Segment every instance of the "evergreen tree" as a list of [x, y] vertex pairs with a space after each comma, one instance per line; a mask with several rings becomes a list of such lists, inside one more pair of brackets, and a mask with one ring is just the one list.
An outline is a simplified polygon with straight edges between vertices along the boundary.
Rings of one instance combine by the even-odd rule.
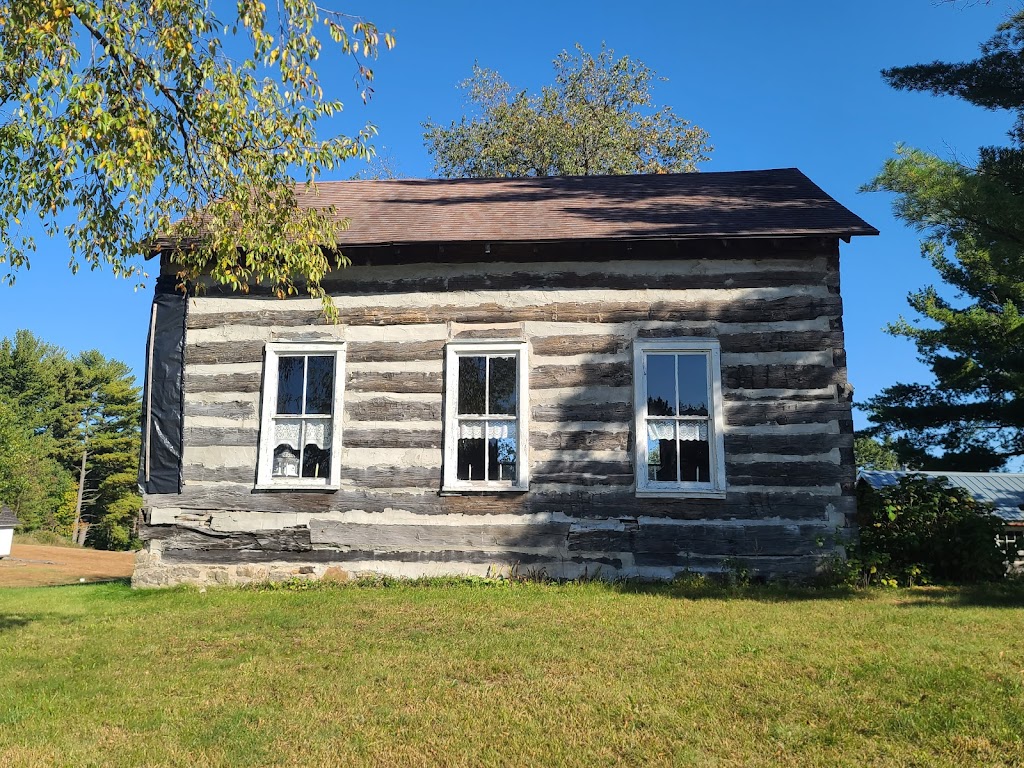
[[134, 524], [141, 504], [136, 485], [140, 440], [141, 398], [127, 365], [94, 351], [84, 352], [72, 360], [63, 350], [41, 341], [28, 331], [18, 331], [13, 339], [0, 339], [0, 499], [13, 508], [26, 529], [45, 528], [74, 538], [89, 523], [90, 543], [100, 548], [122, 549], [133, 545]]
[[999, 27], [995, 36], [982, 45], [979, 59], [960, 63], [935, 62], [886, 70], [882, 74], [894, 88], [955, 96], [980, 107], [1010, 111], [1015, 119], [1010, 146], [982, 147], [975, 167], [902, 146], [868, 188], [895, 193], [895, 215], [923, 234], [922, 252], [960, 299], [950, 302], [932, 285], [910, 295], [909, 305], [929, 322], [922, 325], [902, 319], [888, 326], [891, 333], [911, 339], [934, 375], [934, 383], [896, 384], [866, 403], [877, 434], [900, 435], [899, 450], [904, 461], [924, 469], [991, 470], [1024, 453], [1024, 173], [1024, 12], [1019, 12]]
[[461, 84], [478, 113], [444, 127], [429, 120], [423, 124], [425, 144], [434, 159], [436, 172], [443, 177], [520, 177], [566, 175], [610, 175], [697, 171], [696, 165], [708, 159], [708, 132], [675, 115], [671, 107], [653, 108], [650, 87], [655, 74], [640, 61], [614, 57], [614, 51], [603, 46], [595, 58], [577, 43], [575, 57], [565, 50], [554, 59], [555, 83], [542, 89], [540, 96], [514, 91], [496, 72], [474, 65], [472, 76]]

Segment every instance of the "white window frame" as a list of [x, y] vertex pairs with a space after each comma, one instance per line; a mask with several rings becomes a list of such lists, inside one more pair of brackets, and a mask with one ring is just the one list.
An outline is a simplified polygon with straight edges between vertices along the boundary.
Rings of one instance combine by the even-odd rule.
[[[446, 359], [444, 405], [445, 423], [444, 462], [442, 492], [527, 492], [529, 485], [529, 406], [527, 341], [475, 341], [449, 341], [446, 346]], [[517, 410], [516, 417], [518, 442], [517, 451], [517, 481], [511, 484], [505, 481], [475, 480], [461, 480], [457, 478], [458, 424], [458, 357], [481, 355], [517, 356]]]
[[[344, 393], [346, 348], [344, 342], [273, 342], [265, 344], [262, 390], [262, 400], [256, 490], [337, 490], [340, 486], [340, 479]], [[335, 356], [335, 371], [331, 421], [332, 430], [330, 474], [328, 478], [279, 478], [272, 475], [274, 452], [272, 423], [276, 411], [279, 363], [280, 357], [296, 355], [317, 356]]]
[[[634, 448], [636, 489], [636, 497], [725, 498], [726, 492], [723, 403], [721, 380], [721, 359], [720, 344], [717, 339], [693, 337], [634, 341], [634, 426], [635, 444]], [[708, 482], [670, 482], [649, 480], [647, 462], [647, 353], [674, 353], [703, 353], [707, 355], [708, 385], [710, 408], [708, 416], [711, 478]]]

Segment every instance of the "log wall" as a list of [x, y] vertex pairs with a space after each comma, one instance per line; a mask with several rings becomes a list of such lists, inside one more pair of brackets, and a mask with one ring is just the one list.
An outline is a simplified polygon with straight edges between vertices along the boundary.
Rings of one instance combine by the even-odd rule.
[[[626, 259], [611, 262], [481, 263], [350, 267], [330, 282], [341, 322], [326, 326], [315, 300], [208, 295], [190, 299], [186, 338], [184, 488], [180, 495], [147, 495], [146, 551], [139, 559], [136, 584], [277, 577], [293, 573], [382, 572], [400, 575], [534, 571], [557, 577], [589, 575], [667, 578], [686, 570], [718, 570], [735, 564], [764, 575], [807, 575], [826, 557], [841, 553], [842, 533], [853, 510], [853, 436], [843, 338], [837, 242], [799, 239], [754, 255], [748, 243], [735, 257], [678, 254], [672, 259]], [[634, 338], [718, 337], [722, 351], [727, 493], [724, 499], [636, 498], [634, 494], [631, 348]], [[529, 343], [530, 489], [527, 493], [441, 496], [443, 349], [450, 339], [522, 339]], [[334, 492], [254, 492], [264, 345], [268, 342], [339, 338], [347, 343], [341, 490]]]

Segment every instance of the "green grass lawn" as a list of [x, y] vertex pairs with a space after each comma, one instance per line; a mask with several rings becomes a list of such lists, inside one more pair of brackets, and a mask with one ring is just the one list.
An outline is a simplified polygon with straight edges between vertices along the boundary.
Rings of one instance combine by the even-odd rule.
[[662, 586], [433, 584], [373, 587], [351, 586], [302, 592], [222, 590], [133, 591], [121, 584], [0, 591], [0, 765], [358, 766], [496, 765], [927, 766], [1024, 765], [1024, 587], [850, 593]]

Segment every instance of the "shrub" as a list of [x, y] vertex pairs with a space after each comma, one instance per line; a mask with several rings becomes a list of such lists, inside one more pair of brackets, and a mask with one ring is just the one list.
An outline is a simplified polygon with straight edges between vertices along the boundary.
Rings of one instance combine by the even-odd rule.
[[948, 486], [944, 478], [931, 478], [920, 475], [907, 475], [895, 486], [861, 492], [858, 507], [859, 542], [854, 548], [853, 557], [865, 583], [912, 585], [932, 581], [960, 583], [995, 580], [1005, 576], [1007, 566], [995, 540], [1002, 524], [991, 512], [991, 508], [977, 501], [962, 489]]

